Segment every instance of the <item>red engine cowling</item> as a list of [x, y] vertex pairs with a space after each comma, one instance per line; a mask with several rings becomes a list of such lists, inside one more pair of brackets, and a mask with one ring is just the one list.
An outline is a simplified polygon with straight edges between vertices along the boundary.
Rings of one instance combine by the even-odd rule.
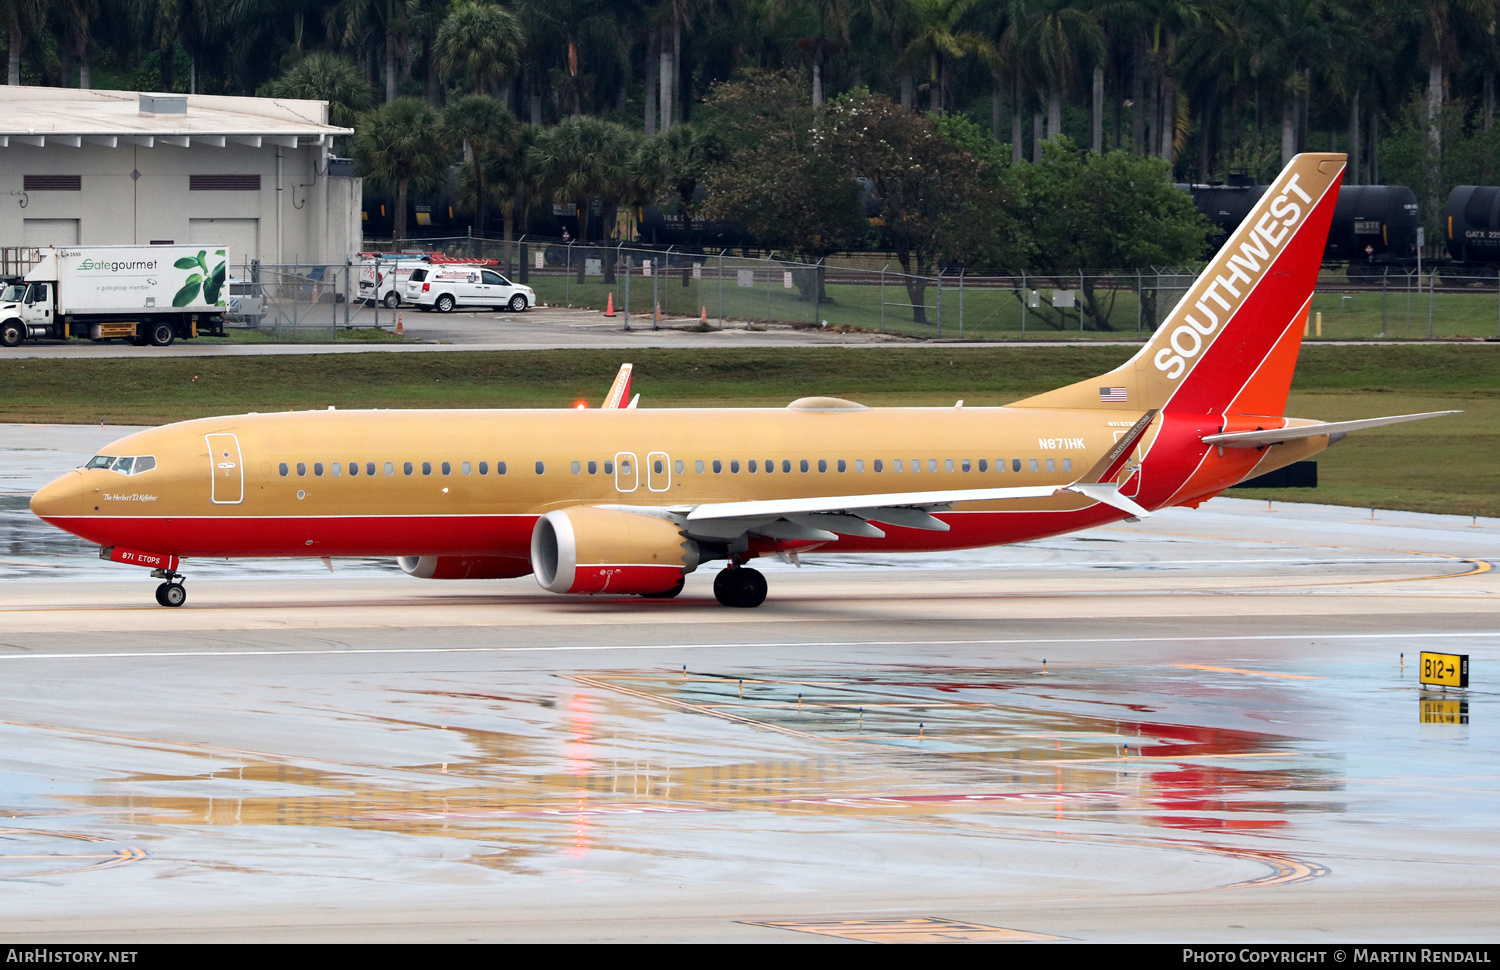
[[697, 568], [700, 556], [697, 543], [685, 538], [679, 526], [669, 519], [623, 511], [581, 507], [547, 512], [535, 524], [531, 545], [531, 564], [539, 585], [552, 592], [634, 594], [667, 592], [678, 586], [683, 576]]
[[431, 579], [500, 579], [524, 576], [532, 571], [530, 563], [525, 559], [514, 557], [488, 556], [433, 556], [411, 557], [398, 557], [398, 563], [405, 573], [418, 578]]

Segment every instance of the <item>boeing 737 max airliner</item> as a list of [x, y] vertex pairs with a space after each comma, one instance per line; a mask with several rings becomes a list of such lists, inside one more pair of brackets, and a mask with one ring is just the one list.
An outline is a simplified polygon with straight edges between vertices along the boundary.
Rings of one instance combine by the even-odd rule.
[[837, 398], [808, 397], [780, 409], [643, 409], [620, 406], [629, 383], [611, 390], [611, 407], [586, 410], [316, 411], [232, 416], [182, 422], [130, 435], [36, 493], [30, 505], [40, 518], [98, 545], [106, 558], [153, 569], [162, 605], [183, 604], [182, 560], [190, 558], [396, 556], [408, 574], [431, 579], [534, 577], [549, 592], [673, 597], [700, 564], [723, 560], [713, 590], [725, 606], [757, 607], [767, 595], [765, 579], [747, 563], [760, 556], [839, 552], [950, 550], [1009, 543], [1066, 533], [1179, 505], [1195, 506], [1233, 484], [1315, 454], [1351, 430], [1430, 416], [1407, 415], [1333, 424], [1285, 417], [1285, 406], [1346, 157], [1332, 153], [1296, 156], [1139, 353], [1107, 374], [998, 408], [869, 408]]

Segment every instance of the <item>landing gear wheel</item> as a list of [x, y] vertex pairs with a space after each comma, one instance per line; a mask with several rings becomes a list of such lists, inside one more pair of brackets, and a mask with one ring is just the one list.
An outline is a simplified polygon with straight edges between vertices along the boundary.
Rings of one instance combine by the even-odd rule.
[[171, 345], [176, 334], [171, 323], [158, 322], [151, 325], [148, 331], [148, 339], [151, 346], [164, 347]]
[[638, 594], [644, 598], [665, 599], [675, 598], [683, 591], [685, 584], [685, 578], [680, 578], [674, 587], [664, 591]]
[[527, 301], [524, 295], [517, 294], [510, 299], [508, 306], [511, 312], [519, 313], [524, 312], [527, 308]]
[[173, 582], [164, 582], [157, 587], [156, 594], [156, 600], [160, 605], [168, 607], [179, 607], [185, 603], [186, 599], [185, 587], [181, 583]]
[[0, 345], [7, 347], [17, 347], [26, 336], [25, 329], [20, 322], [11, 320], [0, 326]]
[[765, 600], [767, 593], [767, 584], [763, 574], [756, 570], [745, 567], [725, 568], [715, 577], [714, 590], [716, 598], [722, 605], [740, 608], [752, 608], [760, 606]]
[[444, 313], [450, 313], [455, 309], [456, 301], [452, 295], [448, 294], [442, 294], [436, 300], [434, 306], [437, 311]]
[[382, 302], [385, 307], [393, 309], [399, 306], [401, 302], [401, 298], [398, 292], [392, 291], [386, 295]]

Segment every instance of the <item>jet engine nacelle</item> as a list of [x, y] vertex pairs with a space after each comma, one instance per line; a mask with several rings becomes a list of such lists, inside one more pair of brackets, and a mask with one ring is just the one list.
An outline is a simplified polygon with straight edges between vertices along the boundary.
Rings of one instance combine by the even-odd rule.
[[405, 556], [397, 558], [398, 563], [405, 573], [418, 578], [431, 579], [500, 579], [524, 576], [532, 571], [530, 563], [525, 559], [514, 557], [488, 556], [424, 556], [418, 557]]
[[647, 594], [670, 591], [700, 563], [698, 543], [685, 538], [680, 527], [668, 519], [630, 512], [577, 506], [544, 514], [536, 523], [531, 542], [531, 565], [541, 587], [559, 593], [590, 593]]

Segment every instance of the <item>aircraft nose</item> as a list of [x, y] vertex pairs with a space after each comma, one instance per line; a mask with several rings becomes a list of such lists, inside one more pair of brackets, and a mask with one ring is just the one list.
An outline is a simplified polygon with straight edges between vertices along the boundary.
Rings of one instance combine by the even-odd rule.
[[44, 519], [54, 517], [76, 515], [81, 513], [83, 502], [83, 491], [82, 474], [77, 471], [72, 471], [45, 486], [33, 495], [30, 504], [31, 512]]

